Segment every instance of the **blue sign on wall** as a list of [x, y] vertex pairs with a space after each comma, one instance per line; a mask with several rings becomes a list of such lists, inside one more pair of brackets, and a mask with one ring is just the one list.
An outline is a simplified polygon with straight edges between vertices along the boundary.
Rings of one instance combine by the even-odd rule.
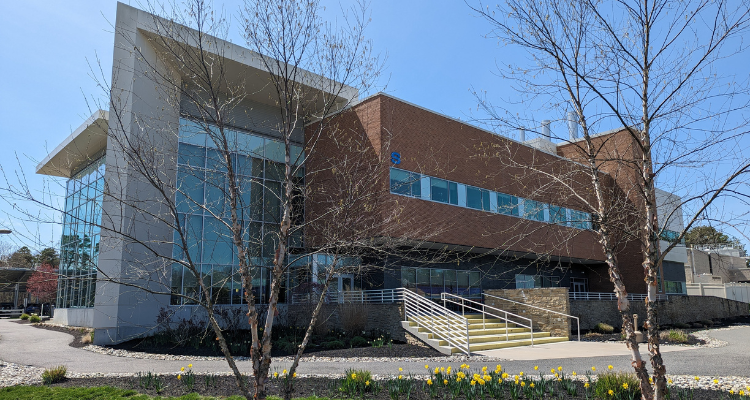
[[391, 155], [391, 161], [392, 163], [397, 165], [400, 164], [401, 160], [401, 158], [400, 153], [396, 152], [392, 152]]

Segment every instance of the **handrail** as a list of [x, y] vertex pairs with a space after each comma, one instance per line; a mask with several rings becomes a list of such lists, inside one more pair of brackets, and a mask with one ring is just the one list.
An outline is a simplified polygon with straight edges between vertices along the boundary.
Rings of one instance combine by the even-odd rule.
[[[611, 292], [569, 292], [569, 298], [572, 300], [617, 300], [616, 294]], [[641, 301], [646, 300], [649, 296], [646, 294], [628, 294], [628, 300], [635, 301], [633, 300]], [[665, 294], [657, 294], [657, 301], [662, 300], [668, 300], [669, 296]]]
[[579, 317], [548, 309], [541, 307], [520, 302], [498, 296], [493, 295], [485, 293], [483, 293], [484, 296], [506, 301], [517, 304], [537, 309], [556, 314], [575, 319], [577, 323], [577, 333], [578, 341], [580, 341], [580, 322]]
[[[441, 300], [445, 303], [446, 301], [458, 305], [460, 305], [464, 308], [468, 308], [482, 313], [483, 321], [483, 328], [486, 328], [485, 317], [488, 314], [496, 318], [504, 320], [506, 325], [506, 341], [509, 341], [508, 321], [526, 328], [530, 329], [531, 346], [533, 346], [534, 336], [532, 319], [511, 313], [505, 310], [502, 310], [495, 307], [485, 305], [485, 304], [453, 294], [444, 292], [441, 295]], [[527, 320], [529, 324], [528, 326], [518, 322], [507, 319], [508, 315], [522, 319]], [[486, 311], [486, 307], [498, 312], [502, 313], [506, 316], [504, 317]], [[454, 297], [461, 300], [461, 305], [456, 301], [447, 297]], [[471, 306], [471, 304], [476, 304], [481, 306], [481, 309]], [[469, 307], [464, 303], [469, 302]]]
[[[437, 303], [402, 287], [399, 291], [404, 302], [404, 308], [405, 318], [408, 322], [410, 316], [417, 325], [428, 329], [434, 334], [470, 356], [469, 329], [468, 319]], [[465, 336], [465, 345], [462, 345], [460, 338]], [[421, 317], [431, 317], [429, 318], [419, 318]]]

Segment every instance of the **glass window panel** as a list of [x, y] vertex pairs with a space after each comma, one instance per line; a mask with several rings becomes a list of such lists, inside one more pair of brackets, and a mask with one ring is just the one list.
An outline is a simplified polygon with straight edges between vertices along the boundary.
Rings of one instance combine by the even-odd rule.
[[450, 197], [449, 182], [445, 180], [436, 178], [430, 178], [431, 190], [431, 200], [444, 203], [450, 203], [451, 198]]
[[440, 269], [430, 269], [430, 280], [431, 292], [433, 296], [438, 295], [444, 291], [444, 270]]
[[509, 215], [518, 216], [518, 197], [505, 194], [498, 193], [497, 197], [498, 207], [498, 212], [502, 214]]
[[539, 221], [544, 221], [544, 203], [532, 200], [526, 199], [524, 202], [524, 217], [528, 219]]
[[218, 264], [231, 264], [233, 259], [233, 247], [231, 237], [231, 232], [225, 221], [220, 220], [212, 217], [207, 217], [204, 219], [203, 246], [203, 262]]
[[421, 189], [420, 174], [401, 170], [393, 168], [390, 169], [390, 187], [392, 193], [410, 196], [419, 197], [421, 196]]
[[445, 287], [445, 291], [453, 294], [457, 294], [457, 287], [456, 270], [449, 269], [444, 272]]
[[490, 209], [489, 198], [489, 191], [473, 187], [468, 186], [466, 187], [467, 197], [467, 207], [482, 210], [488, 211]]
[[534, 288], [535, 286], [534, 281], [534, 277], [529, 275], [519, 274], [515, 274], [516, 289], [530, 288]]
[[220, 266], [214, 266], [212, 273], [212, 295], [215, 304], [230, 304], [231, 302], [230, 292], [232, 285], [231, 278], [232, 280], [232, 267], [229, 265], [222, 265]]
[[558, 206], [551, 205], [549, 206], [550, 222], [552, 223], [566, 225], [567, 223], [566, 209], [562, 207]]
[[193, 167], [203, 168], [205, 165], [206, 152], [206, 148], [198, 146], [182, 143], [180, 143], [178, 147], [178, 163], [182, 165]]
[[303, 164], [304, 162], [305, 155], [304, 154], [303, 148], [300, 146], [294, 145], [290, 145], [290, 153], [291, 157], [290, 159], [292, 164], [296, 165]]
[[224, 174], [228, 173], [227, 172], [227, 164], [223, 153], [218, 150], [209, 148], [207, 151], [206, 162], [206, 168], [212, 170], [218, 171]]
[[181, 304], [181, 299], [179, 296], [175, 296], [175, 294], [182, 294], [182, 286], [183, 266], [179, 264], [173, 264], [171, 270], [171, 292], [172, 294], [170, 302], [171, 305], [177, 305]]
[[260, 158], [264, 158], [264, 153], [265, 139], [245, 132], [237, 132], [237, 152], [242, 155]]
[[245, 222], [243, 229], [243, 239], [247, 243], [249, 255], [251, 257], [261, 257], [262, 237], [262, 224], [258, 222]]
[[201, 213], [201, 206], [204, 202], [204, 185], [203, 170], [198, 170], [180, 167], [178, 170], [177, 183], [176, 203], [178, 212], [185, 213]]
[[266, 164], [266, 171], [265, 178], [271, 180], [280, 181], [284, 180], [285, 174], [285, 165], [282, 163], [278, 163], [266, 161], [265, 166]]
[[265, 145], [265, 158], [269, 160], [274, 161], [281, 163], [285, 163], [285, 157], [286, 153], [284, 143], [273, 140], [268, 140], [267, 138]]
[[243, 304], [242, 297], [243, 292], [242, 287], [242, 281], [241, 276], [239, 272], [239, 267], [234, 266], [232, 270], [233, 272], [232, 278], [231, 299], [231, 304]]
[[219, 149], [224, 148], [223, 143], [226, 138], [227, 143], [231, 152], [234, 148], [236, 141], [236, 131], [225, 127], [223, 131], [217, 126], [212, 124], [210, 127], [210, 133], [207, 137], [206, 142], [206, 147], [215, 149]]
[[402, 267], [401, 270], [401, 276], [402, 286], [406, 288], [412, 288], [416, 287], [416, 268]]
[[263, 160], [259, 158], [251, 157], [240, 154], [238, 154], [236, 160], [237, 173], [240, 175], [258, 177], [263, 178]]
[[280, 222], [281, 212], [281, 183], [266, 181], [264, 191], [264, 218], [266, 222], [271, 222], [276, 223]]
[[264, 224], [263, 237], [263, 257], [270, 258], [274, 257], [278, 246], [278, 241], [279, 235], [278, 230], [278, 226], [271, 224]]
[[416, 284], [417, 289], [422, 291], [426, 294], [431, 294], [430, 281], [430, 270], [425, 268], [416, 268]]
[[205, 194], [205, 199], [206, 209], [208, 213], [211, 213], [216, 216], [222, 216], [226, 209], [226, 200], [225, 195], [226, 191], [225, 174], [217, 172], [206, 171]]
[[191, 120], [181, 118], [178, 136], [180, 142], [187, 143], [199, 146], [206, 146], [207, 135], [205, 129], [197, 123]]

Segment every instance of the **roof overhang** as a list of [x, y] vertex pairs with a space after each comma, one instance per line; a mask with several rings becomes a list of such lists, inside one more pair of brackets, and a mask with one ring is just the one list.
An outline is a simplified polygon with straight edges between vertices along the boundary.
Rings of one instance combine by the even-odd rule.
[[108, 112], [103, 110], [97, 110], [80, 126], [37, 165], [36, 172], [38, 174], [69, 178], [78, 170], [92, 161], [106, 149], [108, 126]]

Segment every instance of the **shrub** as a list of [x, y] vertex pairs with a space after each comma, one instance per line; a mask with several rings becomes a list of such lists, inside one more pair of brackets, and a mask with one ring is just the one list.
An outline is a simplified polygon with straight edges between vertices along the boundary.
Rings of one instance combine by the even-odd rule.
[[29, 318], [29, 321], [32, 323], [37, 323], [41, 322], [41, 317], [36, 314], [32, 314]]
[[351, 339], [350, 344], [353, 347], [364, 347], [369, 345], [369, 342], [364, 338], [360, 336], [355, 336], [355, 337]]
[[688, 343], [688, 334], [681, 330], [673, 330], [666, 331], [662, 331], [660, 334], [660, 340], [681, 343]]
[[700, 320], [702, 321], [698, 321], [706, 327], [712, 327], [714, 324], [714, 322], [710, 320]]
[[367, 392], [372, 391], [375, 385], [372, 379], [372, 376], [370, 372], [365, 370], [347, 370], [345, 378], [340, 382], [339, 391], [347, 397], [351, 398], [358, 395], [362, 396]]
[[81, 338], [81, 342], [84, 344], [89, 344], [93, 342], [93, 331], [92, 333], [88, 333], [83, 335]]
[[608, 324], [601, 322], [595, 326], [595, 330], [601, 333], [606, 334], [612, 334], [614, 331], [614, 327]]
[[[639, 382], [633, 373], [617, 372], [606, 372], [599, 375], [594, 387], [594, 393], [597, 398], [605, 399], [616, 398], [640, 398], [640, 387]], [[613, 395], [609, 395], [609, 390], [613, 390]]]
[[689, 329], [690, 327], [690, 325], [683, 323], [682, 323], [679, 322], [674, 324], [674, 327], [680, 329]]
[[22, 313], [20, 317], [21, 320], [28, 320], [30, 317], [30, 315], [25, 313]]
[[342, 349], [346, 347], [346, 345], [343, 341], [339, 340], [334, 340], [323, 343], [323, 347], [330, 350], [337, 349]]
[[66, 378], [67, 368], [64, 366], [60, 366], [49, 369], [46, 369], [42, 374], [42, 382], [47, 385], [56, 383], [64, 381]]

